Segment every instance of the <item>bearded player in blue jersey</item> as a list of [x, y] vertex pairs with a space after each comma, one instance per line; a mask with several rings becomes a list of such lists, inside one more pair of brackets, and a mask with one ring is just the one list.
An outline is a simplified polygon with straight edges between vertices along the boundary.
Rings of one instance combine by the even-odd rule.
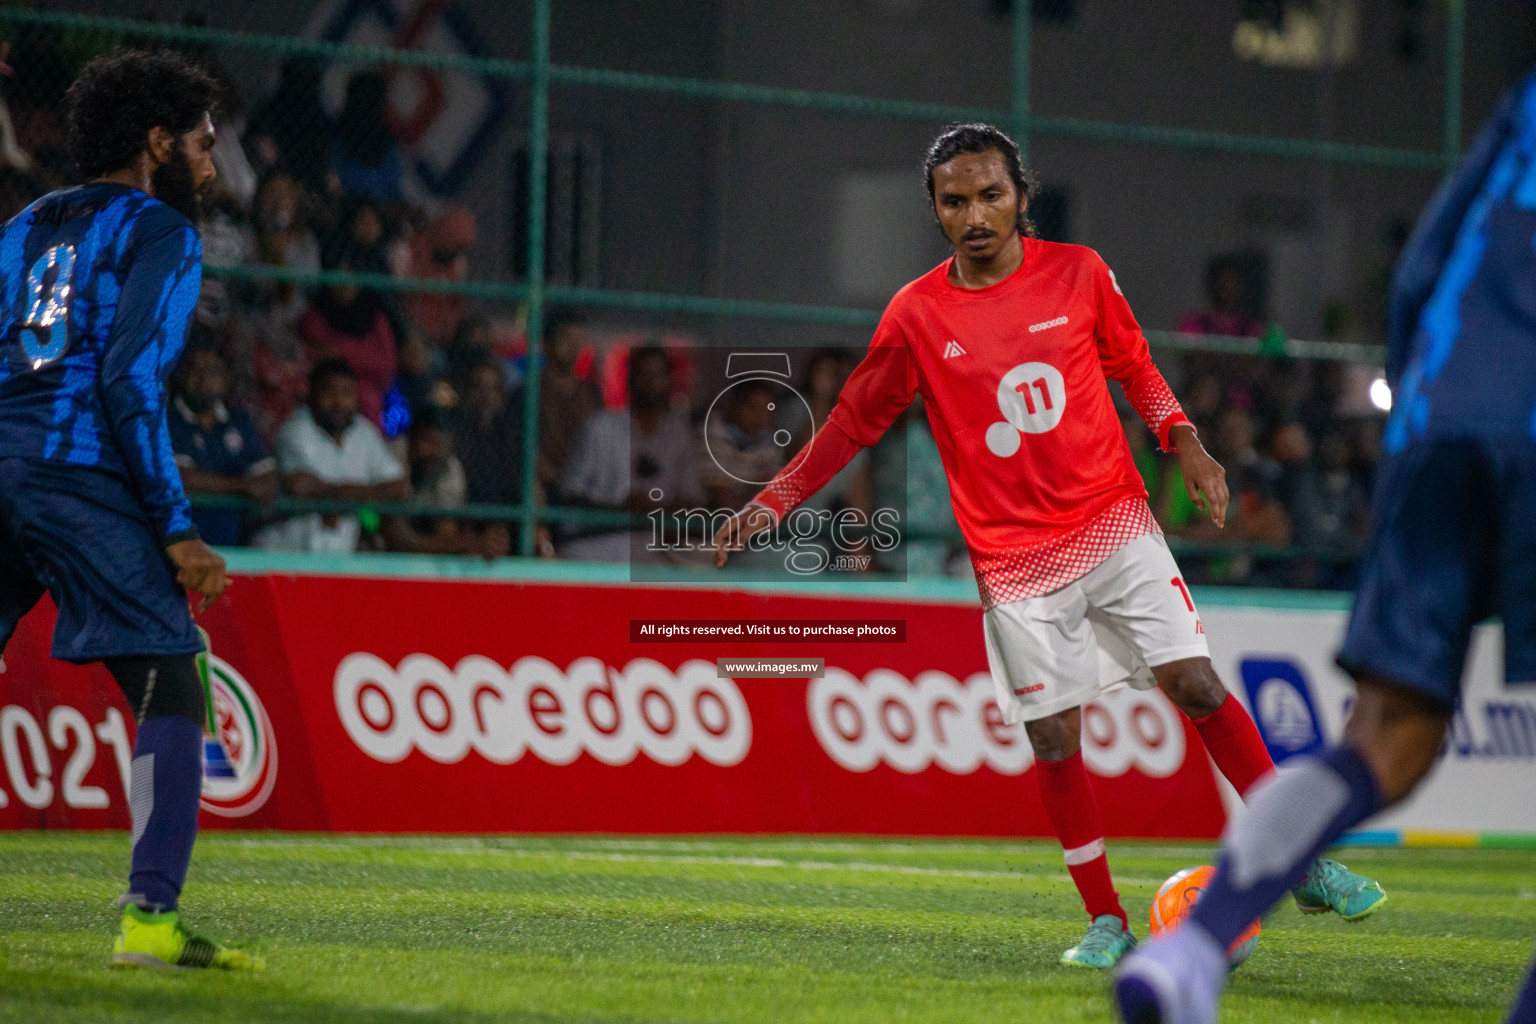
[[64, 99], [67, 142], [85, 184], [47, 194], [0, 228], [0, 652], [20, 620], [48, 591], [59, 609], [52, 656], [75, 663], [103, 662], [124, 693], [138, 726], [128, 787], [134, 851], [113, 962], [128, 966], [251, 968], [260, 960], [187, 931], [176, 909], [194, 844], [201, 788], [205, 696], [194, 658], [202, 648], [184, 588], [198, 593], [204, 608], [227, 587], [224, 561], [198, 537], [176, 465], [167, 426], [165, 384], [183, 347], [200, 286], [202, 245], [194, 223], [199, 192], [215, 177], [211, 156], [216, 88], [209, 76], [172, 54], [128, 51], [92, 60]]
[[[1349, 829], [1405, 798], [1433, 766], [1456, 704], [1473, 625], [1495, 612], [1503, 618], [1506, 681], [1536, 683], [1536, 134], [1536, 73], [1506, 96], [1460, 167], [1439, 189], [1405, 248], [1393, 278], [1387, 371], [1396, 401], [1384, 437], [1385, 456], [1376, 493], [1375, 526], [1362, 583], [1338, 662], [1357, 681], [1358, 693], [1340, 744], [1317, 758], [1299, 758], [1256, 796], [1226, 837], [1217, 872], [1184, 926], [1123, 961], [1115, 992], [1121, 1013], [1130, 1024], [1212, 1024], [1226, 976], [1224, 950], [1294, 885], [1321, 850]], [[1508, 1024], [1536, 1024], [1536, 974], [1533, 969], [1511, 1012]], [[1532, 800], [1526, 792], [1508, 794], [1507, 800]]]

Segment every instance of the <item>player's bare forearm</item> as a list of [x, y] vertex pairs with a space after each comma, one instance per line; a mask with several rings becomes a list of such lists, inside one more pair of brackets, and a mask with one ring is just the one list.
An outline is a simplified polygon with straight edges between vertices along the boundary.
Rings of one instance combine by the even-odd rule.
[[1179, 424], [1170, 429], [1169, 438], [1179, 457], [1185, 487], [1191, 500], [1210, 514], [1212, 522], [1219, 528], [1224, 526], [1230, 496], [1225, 480], [1225, 470], [1203, 447], [1193, 427], [1187, 424]]

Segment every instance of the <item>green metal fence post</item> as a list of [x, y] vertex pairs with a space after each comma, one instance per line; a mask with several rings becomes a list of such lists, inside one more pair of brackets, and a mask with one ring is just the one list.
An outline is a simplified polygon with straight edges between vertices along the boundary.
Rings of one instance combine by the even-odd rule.
[[522, 508], [519, 553], [527, 557], [535, 553], [534, 536], [537, 526], [537, 508], [535, 500], [539, 439], [540, 359], [545, 308], [545, 236], [547, 175], [551, 0], [534, 0], [532, 33], [533, 71], [531, 82], [528, 190], [528, 294], [526, 312], [527, 352], [527, 372], [524, 383], [524, 438], [522, 474]]
[[1012, 97], [1013, 131], [1023, 159], [1027, 162], [1029, 157], [1030, 103], [1030, 61], [1032, 22], [1032, 0], [1013, 0], [1012, 11]]
[[1452, 168], [1461, 150], [1462, 116], [1462, 101], [1464, 70], [1465, 0], [1446, 0], [1446, 15], [1445, 90], [1444, 95], [1442, 151], [1446, 161], [1447, 169]]

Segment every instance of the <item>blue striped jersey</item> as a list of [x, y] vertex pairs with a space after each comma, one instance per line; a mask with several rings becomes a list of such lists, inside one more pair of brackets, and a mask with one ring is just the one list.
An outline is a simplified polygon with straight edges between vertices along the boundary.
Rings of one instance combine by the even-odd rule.
[[1399, 451], [1420, 436], [1536, 439], [1536, 75], [1531, 75], [1505, 96], [1458, 168], [1442, 184], [1410, 236], [1394, 272], [1389, 310], [1388, 377], [1395, 401], [1384, 439], [1387, 451]]
[[0, 228], [0, 454], [94, 468], [126, 477], [164, 544], [197, 536], [174, 457], [166, 415], [166, 382], [182, 350], [201, 284], [201, 242], [196, 229], [181, 213], [130, 186], [96, 183], [56, 191], [44, 196]]

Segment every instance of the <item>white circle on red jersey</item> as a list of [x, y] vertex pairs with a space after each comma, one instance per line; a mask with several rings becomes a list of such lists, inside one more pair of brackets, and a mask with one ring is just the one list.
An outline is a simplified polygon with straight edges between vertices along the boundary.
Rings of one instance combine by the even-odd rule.
[[1029, 362], [1014, 367], [1003, 376], [998, 388], [998, 405], [1007, 423], [997, 423], [988, 428], [986, 439], [989, 450], [1000, 457], [1009, 457], [1018, 451], [1020, 440], [1015, 431], [1026, 433], [1045, 433], [1055, 428], [1061, 420], [1066, 402], [1064, 378], [1054, 366], [1040, 362]]
[[1006, 422], [998, 422], [993, 424], [987, 429], [985, 437], [987, 446], [995, 455], [1005, 458], [1009, 457], [1017, 452], [1021, 444], [1021, 435], [1012, 425]]

